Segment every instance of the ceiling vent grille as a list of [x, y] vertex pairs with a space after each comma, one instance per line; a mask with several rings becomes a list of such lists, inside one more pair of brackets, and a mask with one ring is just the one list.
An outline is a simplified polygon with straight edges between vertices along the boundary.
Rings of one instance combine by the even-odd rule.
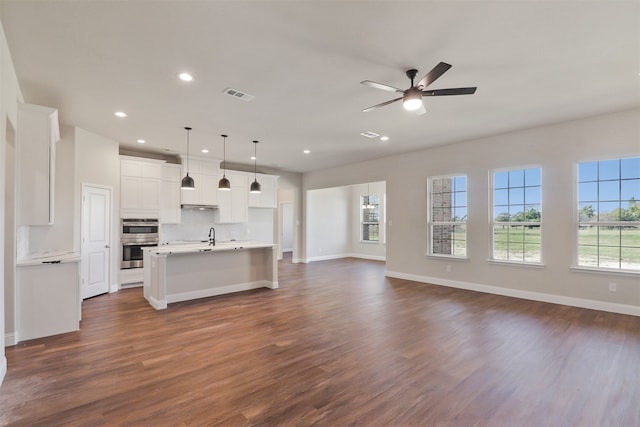
[[232, 88], [228, 88], [224, 90], [225, 94], [234, 98], [239, 99], [245, 101], [250, 101], [255, 97], [252, 95], [250, 95], [237, 90]]
[[361, 135], [368, 138], [375, 138], [380, 136], [380, 135], [374, 132], [370, 131], [366, 131], [359, 134]]

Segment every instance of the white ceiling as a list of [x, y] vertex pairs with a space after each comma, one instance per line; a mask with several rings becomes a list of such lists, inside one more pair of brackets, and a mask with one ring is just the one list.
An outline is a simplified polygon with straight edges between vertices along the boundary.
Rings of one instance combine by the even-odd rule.
[[[59, 108], [61, 121], [101, 134], [132, 148], [185, 153], [185, 126], [191, 126], [192, 155], [208, 147], [210, 156], [222, 158], [222, 133], [227, 133], [227, 161], [251, 164], [252, 140], [258, 139], [258, 165], [303, 172], [524, 128], [640, 106], [640, 1], [268, 1], [1, 1], [0, 14], [25, 101]], [[476, 95], [426, 98], [427, 115], [416, 116], [404, 111], [400, 102], [372, 112], [362, 114], [361, 109], [394, 98], [395, 94], [360, 85], [366, 79], [403, 88], [410, 86], [404, 70], [417, 67], [420, 77], [441, 60], [454, 66], [429, 88], [478, 86]], [[228, 86], [256, 96], [250, 103], [234, 99], [221, 93]], [[358, 135], [367, 130], [391, 137], [387, 143]], [[189, 70], [196, 78], [190, 85], [177, 80], [176, 74]], [[129, 115], [123, 120], [113, 115], [117, 109]], [[135, 142], [140, 137], [148, 142], [143, 146]]]

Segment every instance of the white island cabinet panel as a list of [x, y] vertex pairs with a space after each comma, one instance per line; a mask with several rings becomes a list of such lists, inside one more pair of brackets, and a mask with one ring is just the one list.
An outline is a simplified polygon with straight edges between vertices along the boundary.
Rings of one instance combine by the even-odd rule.
[[56, 109], [28, 104], [18, 103], [17, 142], [17, 211], [17, 225], [49, 225], [54, 223], [55, 177], [55, 145], [60, 139], [58, 119], [58, 113]]
[[155, 248], [144, 248], [144, 284], [143, 291], [145, 299], [156, 309], [164, 309], [170, 303], [213, 296], [263, 287], [274, 289], [278, 287], [277, 268], [277, 252], [274, 245], [244, 242], [231, 242], [216, 246], [204, 244], [182, 245], [167, 245]]

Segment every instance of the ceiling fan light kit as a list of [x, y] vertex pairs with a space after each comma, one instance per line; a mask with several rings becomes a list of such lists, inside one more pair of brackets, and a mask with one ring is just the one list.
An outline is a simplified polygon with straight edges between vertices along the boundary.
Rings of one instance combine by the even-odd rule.
[[422, 95], [420, 90], [412, 87], [405, 92], [403, 96], [403, 106], [406, 110], [410, 111], [414, 111], [419, 109], [423, 105], [422, 100]]
[[405, 90], [400, 89], [395, 87], [367, 80], [360, 82], [364, 85], [383, 90], [402, 94], [402, 97], [397, 98], [372, 106], [361, 111], [368, 112], [401, 100], [403, 101], [403, 107], [409, 111], [416, 111], [418, 115], [426, 113], [422, 100], [422, 96], [438, 96], [461, 95], [466, 95], [475, 93], [477, 87], [454, 88], [430, 90], [424, 90], [445, 72], [451, 68], [450, 64], [441, 62], [430, 71], [415, 85], [414, 80], [418, 72], [415, 68], [406, 71], [406, 75], [411, 81], [411, 87]]

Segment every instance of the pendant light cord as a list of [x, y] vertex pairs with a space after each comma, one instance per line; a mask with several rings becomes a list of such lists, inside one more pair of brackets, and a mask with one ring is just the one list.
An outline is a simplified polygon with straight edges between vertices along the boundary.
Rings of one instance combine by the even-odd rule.
[[187, 177], [189, 173], [189, 154], [190, 138], [189, 138], [191, 127], [185, 127], [185, 130], [187, 130]]

